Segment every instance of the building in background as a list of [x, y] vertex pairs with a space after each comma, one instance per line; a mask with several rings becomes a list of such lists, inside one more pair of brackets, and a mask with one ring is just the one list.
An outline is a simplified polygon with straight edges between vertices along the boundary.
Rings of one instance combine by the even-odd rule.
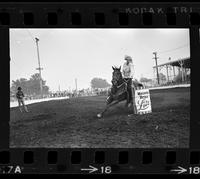
[[[190, 75], [191, 71], [190, 66], [190, 57], [185, 58], [179, 59], [172, 61], [162, 64], [157, 65], [157, 66], [159, 73], [160, 74], [166, 73], [165, 74], [166, 78], [165, 80], [161, 79], [158, 80], [160, 80], [160, 85], [171, 84], [181, 84], [190, 83]], [[155, 75], [155, 79], [157, 78], [156, 75], [156, 66], [153, 66], [154, 73]], [[159, 78], [161, 78], [161, 76], [159, 75]]]

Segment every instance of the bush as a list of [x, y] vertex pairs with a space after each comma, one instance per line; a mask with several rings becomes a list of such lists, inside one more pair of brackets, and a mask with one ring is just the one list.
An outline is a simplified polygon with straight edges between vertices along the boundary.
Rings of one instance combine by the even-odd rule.
[[[177, 83], [181, 83], [182, 81], [182, 74], [180, 72], [174, 79], [175, 82]], [[185, 81], [190, 81], [190, 74], [186, 75], [186, 77]]]

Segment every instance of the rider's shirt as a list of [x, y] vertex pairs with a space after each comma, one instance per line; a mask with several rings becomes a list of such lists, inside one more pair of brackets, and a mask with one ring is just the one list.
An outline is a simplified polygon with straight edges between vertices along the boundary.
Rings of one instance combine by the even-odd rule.
[[16, 94], [17, 99], [23, 99], [24, 95], [22, 91], [18, 91]]
[[134, 72], [134, 67], [132, 63], [130, 63], [127, 65], [126, 61], [123, 66], [123, 71], [122, 69], [123, 73], [123, 78], [133, 78]]

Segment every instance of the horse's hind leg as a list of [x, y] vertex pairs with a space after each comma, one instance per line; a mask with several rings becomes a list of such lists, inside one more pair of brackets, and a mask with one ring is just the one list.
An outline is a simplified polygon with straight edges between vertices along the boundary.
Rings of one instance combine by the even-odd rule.
[[126, 95], [126, 100], [125, 107], [128, 107], [129, 101], [130, 95], [129, 97], [129, 92], [127, 90]]

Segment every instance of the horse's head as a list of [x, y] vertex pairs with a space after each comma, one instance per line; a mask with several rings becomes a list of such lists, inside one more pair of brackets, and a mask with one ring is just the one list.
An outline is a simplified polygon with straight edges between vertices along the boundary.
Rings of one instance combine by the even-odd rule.
[[119, 85], [123, 80], [123, 78], [121, 72], [121, 65], [119, 68], [115, 67], [112, 66], [113, 71], [112, 76], [112, 84], [115, 86]]

